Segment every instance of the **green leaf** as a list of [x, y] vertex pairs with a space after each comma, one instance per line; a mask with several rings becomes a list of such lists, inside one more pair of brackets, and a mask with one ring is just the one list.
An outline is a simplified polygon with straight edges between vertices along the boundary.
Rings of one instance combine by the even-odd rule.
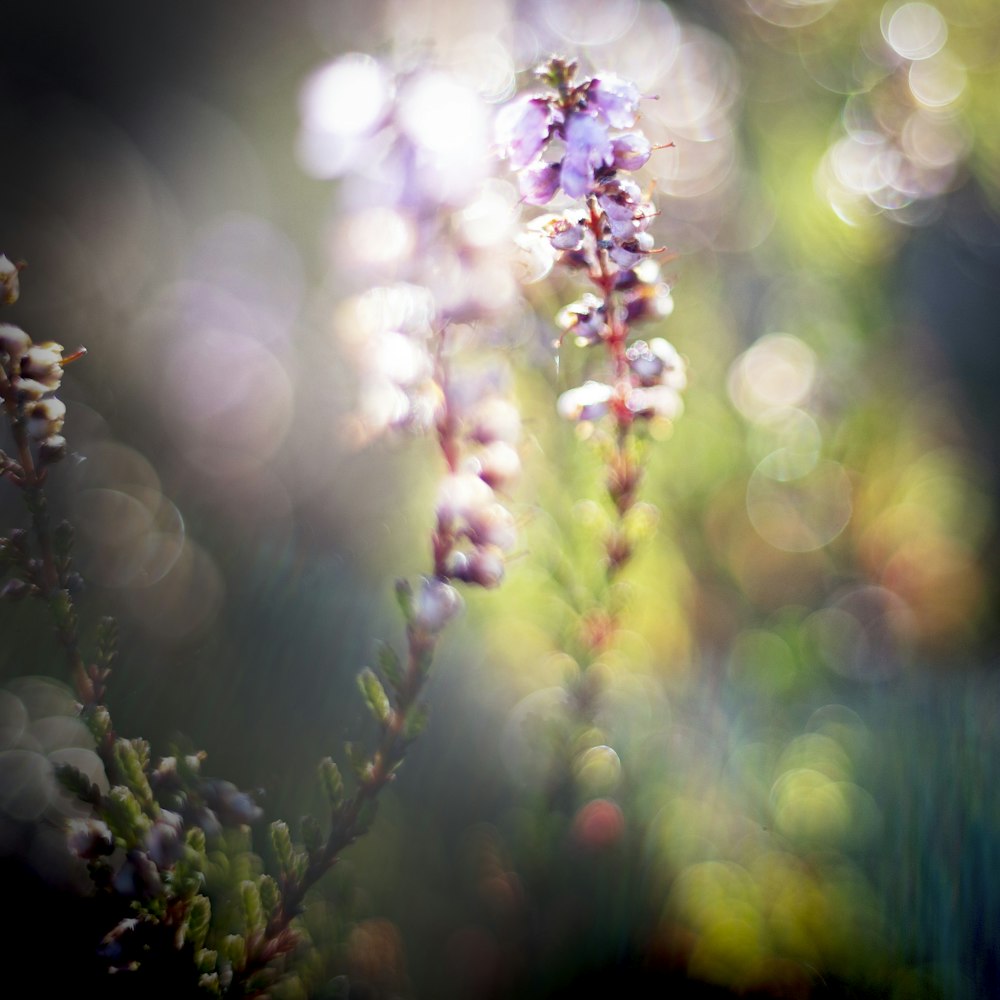
[[319, 766], [319, 773], [324, 789], [333, 809], [337, 809], [342, 805], [344, 798], [344, 783], [339, 769], [334, 761], [329, 756], [321, 760]]
[[199, 827], [191, 827], [187, 830], [186, 837], [187, 846], [199, 857], [202, 867], [206, 858], [206, 837], [204, 831]]
[[151, 828], [151, 821], [145, 814], [139, 801], [127, 786], [117, 785], [110, 789], [106, 799], [106, 820], [117, 840], [127, 847], [131, 847], [140, 841]]
[[421, 735], [426, 727], [429, 716], [429, 710], [427, 704], [420, 701], [409, 709], [404, 726], [404, 737], [408, 740], [414, 740]]
[[154, 812], [156, 806], [145, 770], [149, 760], [149, 745], [143, 739], [117, 739], [114, 745], [114, 757], [125, 783], [147, 811]]
[[110, 670], [117, 656], [118, 638], [118, 624], [114, 618], [105, 616], [100, 620], [97, 630], [97, 645], [96, 658], [98, 667], [104, 670]]
[[263, 931], [266, 923], [259, 889], [257, 883], [251, 880], [246, 880], [241, 883], [241, 895], [245, 924], [248, 936], [252, 936]]
[[[196, 952], [203, 948], [211, 924], [211, 904], [209, 899], [202, 895], [197, 895], [191, 902], [188, 912], [186, 934], [187, 940], [191, 942]], [[213, 951], [211, 964], [206, 967], [200, 967], [200, 971], [211, 971], [215, 966], [215, 955]]]
[[377, 647], [377, 657], [379, 668], [385, 678], [393, 689], [398, 691], [403, 683], [404, 673], [399, 656], [394, 648], [388, 642], [378, 642]]
[[363, 747], [348, 740], [345, 744], [345, 752], [352, 769], [359, 780], [364, 781], [371, 768], [371, 762]]
[[358, 682], [359, 688], [367, 704], [376, 720], [383, 726], [387, 725], [392, 713], [391, 703], [381, 683], [373, 671], [366, 666], [358, 676]]
[[281, 820], [272, 822], [270, 829], [272, 843], [282, 874], [286, 876], [294, 872], [296, 865], [295, 851], [293, 847], [290, 833], [287, 823]]
[[84, 720], [96, 743], [101, 746], [112, 731], [112, 724], [109, 711], [105, 705], [94, 705], [86, 714]]
[[323, 834], [319, 823], [316, 818], [310, 815], [302, 816], [301, 825], [300, 825], [303, 843], [310, 857], [321, 849], [323, 842]]
[[279, 886], [271, 876], [264, 874], [258, 879], [258, 886], [265, 919], [269, 920], [277, 911], [281, 898]]
[[404, 619], [407, 624], [411, 623], [413, 619], [413, 594], [411, 585], [406, 579], [397, 579], [395, 586], [395, 591], [398, 603], [403, 614]]
[[199, 948], [195, 954], [195, 962], [197, 971], [204, 974], [211, 973], [215, 970], [217, 964], [218, 954], [215, 950], [203, 948]]
[[235, 969], [240, 970], [244, 966], [246, 952], [245, 941], [243, 935], [231, 934], [226, 936], [222, 939], [220, 950], [223, 955], [232, 965]]

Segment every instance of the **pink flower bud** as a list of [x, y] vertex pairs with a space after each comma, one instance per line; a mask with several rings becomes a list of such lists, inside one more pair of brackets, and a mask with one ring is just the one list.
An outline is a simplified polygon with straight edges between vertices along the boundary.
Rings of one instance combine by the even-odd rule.
[[438, 519], [445, 523], [451, 523], [457, 520], [467, 521], [479, 510], [495, 502], [493, 492], [489, 485], [476, 475], [466, 472], [446, 476], [439, 486], [436, 510]]
[[503, 554], [497, 547], [487, 545], [475, 548], [469, 555], [466, 581], [488, 589], [498, 586], [503, 579], [505, 571]]
[[494, 502], [470, 513], [468, 520], [468, 535], [475, 544], [493, 546], [503, 551], [509, 551], [515, 545], [517, 538], [516, 528], [512, 514], [502, 504]]
[[461, 611], [463, 604], [461, 596], [456, 589], [438, 578], [424, 577], [414, 602], [414, 624], [423, 631], [434, 634], [438, 632]]
[[633, 171], [640, 169], [649, 159], [652, 147], [648, 139], [640, 133], [627, 133], [612, 139], [612, 144], [614, 159], [614, 166], [618, 169]]
[[486, 445], [470, 461], [470, 471], [474, 472], [492, 487], [502, 489], [510, 485], [519, 475], [521, 468], [521, 460], [516, 448], [504, 441], [496, 440]]
[[490, 396], [480, 401], [473, 409], [469, 416], [469, 438], [484, 445], [498, 440], [514, 446], [521, 438], [521, 422], [520, 413], [515, 405], [508, 400], [498, 396]]

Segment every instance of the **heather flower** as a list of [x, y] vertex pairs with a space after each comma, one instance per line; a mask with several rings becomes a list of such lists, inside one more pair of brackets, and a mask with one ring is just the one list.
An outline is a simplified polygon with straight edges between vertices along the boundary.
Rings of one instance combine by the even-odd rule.
[[561, 166], [560, 183], [566, 194], [576, 198], [584, 197], [593, 190], [595, 171], [612, 163], [614, 158], [611, 141], [605, 125], [596, 119], [585, 114], [571, 114], [565, 126], [566, 151]]
[[66, 408], [62, 401], [54, 397], [48, 397], [29, 403], [25, 408], [28, 432], [31, 437], [38, 441], [58, 435], [64, 423]]
[[495, 130], [498, 143], [506, 151], [513, 169], [520, 170], [533, 161], [548, 138], [553, 118], [552, 107], [545, 101], [534, 97], [526, 96], [508, 104], [497, 115]]
[[467, 459], [466, 468], [495, 489], [504, 489], [510, 486], [520, 473], [521, 467], [520, 455], [515, 447], [503, 440], [495, 440], [483, 446], [475, 455]]
[[92, 818], [72, 819], [68, 823], [67, 838], [68, 847], [73, 854], [82, 859], [91, 860], [111, 854], [114, 849], [114, 838], [107, 824], [101, 820]]
[[580, 386], [562, 393], [557, 402], [557, 411], [561, 416], [574, 421], [594, 421], [608, 413], [610, 402], [614, 394], [613, 386], [591, 380]]
[[613, 165], [616, 169], [634, 171], [640, 169], [648, 160], [651, 154], [652, 146], [648, 139], [640, 133], [627, 133], [612, 139]]
[[455, 588], [435, 577], [423, 577], [414, 602], [414, 624], [427, 633], [434, 634], [438, 632], [461, 611], [464, 603], [461, 596]]
[[563, 308], [556, 318], [557, 325], [572, 336], [579, 347], [588, 346], [600, 342], [604, 336], [607, 323], [606, 307], [600, 299], [588, 292], [583, 295], [581, 299]]
[[518, 175], [518, 184], [520, 192], [524, 201], [533, 205], [543, 205], [549, 202], [555, 195], [559, 188], [561, 176], [560, 164], [541, 161], [537, 161], [525, 167]]
[[184, 849], [183, 834], [184, 830], [181, 815], [165, 809], [161, 811], [145, 836], [144, 845], [147, 856], [161, 870], [170, 867], [183, 857]]
[[477, 400], [467, 415], [468, 435], [471, 440], [484, 444], [500, 442], [515, 446], [521, 438], [521, 417], [518, 408], [506, 398], [496, 395], [491, 395]]
[[614, 74], [608, 73], [591, 80], [587, 91], [588, 107], [596, 112], [614, 128], [628, 128], [635, 123], [641, 96], [635, 84]]
[[5, 255], [0, 254], [0, 304], [7, 305], [15, 303], [19, 296], [19, 281], [18, 277], [19, 267], [11, 262]]
[[464, 472], [446, 476], [439, 485], [436, 511], [439, 522], [449, 525], [457, 521], [466, 521], [494, 500], [493, 490], [479, 476]]
[[8, 355], [13, 369], [22, 356], [31, 347], [31, 339], [25, 332], [18, 327], [8, 323], [0, 323], [0, 351]]

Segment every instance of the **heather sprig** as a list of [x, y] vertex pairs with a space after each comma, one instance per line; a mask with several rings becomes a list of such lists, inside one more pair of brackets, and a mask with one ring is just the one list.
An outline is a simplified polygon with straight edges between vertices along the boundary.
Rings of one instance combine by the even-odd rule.
[[[637, 325], [663, 319], [672, 312], [673, 302], [657, 261], [666, 251], [656, 246], [649, 228], [658, 214], [649, 196], [630, 175], [645, 165], [654, 148], [638, 128], [642, 95], [634, 84], [612, 73], [581, 77], [575, 61], [554, 57], [535, 72], [545, 89], [520, 96], [501, 109], [495, 122], [499, 148], [515, 171], [524, 203], [542, 206], [554, 201], [560, 210], [531, 220], [530, 228], [547, 240], [559, 268], [589, 284], [589, 289], [559, 312], [557, 348], [568, 338], [577, 348], [599, 355], [599, 371], [560, 395], [556, 410], [567, 419], [591, 426], [602, 451], [606, 489], [615, 513], [614, 525], [604, 540], [606, 578], [609, 589], [635, 553], [628, 520], [637, 500], [645, 466], [645, 428], [651, 421], [674, 421], [682, 412], [681, 392], [686, 384], [685, 363], [674, 347], [662, 337], [638, 338]], [[581, 639], [593, 658], [611, 643], [619, 626], [619, 609], [610, 596], [580, 622]], [[596, 693], [584, 663], [574, 702], [583, 721], [592, 714]]]

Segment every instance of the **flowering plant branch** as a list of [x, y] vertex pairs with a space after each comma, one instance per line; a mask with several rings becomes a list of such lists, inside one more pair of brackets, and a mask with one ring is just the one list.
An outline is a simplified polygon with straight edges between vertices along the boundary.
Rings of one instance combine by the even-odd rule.
[[[0, 454], [3, 476], [22, 490], [32, 521], [33, 536], [23, 529], [12, 532], [0, 545], [10, 577], [1, 593], [9, 601], [34, 595], [48, 603], [72, 674], [81, 713], [95, 740], [107, 776], [103, 786], [67, 764], [57, 768], [63, 786], [93, 809], [92, 818], [71, 822], [70, 847], [87, 862], [97, 889], [119, 899], [126, 914], [104, 938], [100, 949], [112, 969], [139, 971], [144, 962], [159, 970], [170, 953], [192, 962], [200, 988], [226, 996], [253, 996], [274, 984], [300, 939], [292, 923], [301, 912], [307, 892], [339, 859], [342, 851], [370, 828], [380, 792], [391, 780], [427, 719], [421, 697], [441, 629], [462, 609], [462, 599], [450, 580], [494, 587], [503, 573], [502, 550], [512, 543], [510, 514], [495, 501], [491, 484], [502, 480], [503, 439], [517, 433], [509, 410], [495, 399], [472, 420], [459, 418], [460, 409], [440, 353], [445, 331], [440, 332], [435, 384], [440, 401], [434, 430], [447, 472], [441, 487], [431, 544], [433, 571], [414, 587], [401, 580], [396, 589], [406, 628], [406, 654], [401, 659], [388, 644], [380, 648], [378, 672], [366, 667], [359, 676], [360, 690], [382, 733], [372, 752], [348, 746], [357, 786], [349, 796], [337, 765], [328, 757], [319, 765], [330, 808], [328, 834], [309, 816], [302, 823], [303, 844], [295, 845], [286, 822], [271, 823], [271, 843], [279, 868], [277, 879], [265, 874], [243, 880], [239, 888], [244, 930], [222, 936], [213, 926], [208, 851], [227, 827], [244, 828], [260, 819], [263, 810], [230, 783], [201, 776], [202, 754], [169, 756], [153, 764], [148, 742], [116, 737], [103, 697], [116, 653], [117, 629], [110, 618], [101, 622], [94, 664], [84, 664], [72, 595], [81, 583], [71, 563], [72, 531], [66, 522], [52, 529], [44, 488], [49, 466], [65, 454], [65, 405], [55, 397], [64, 365], [84, 352], [65, 358], [60, 344], [35, 344], [19, 327], [0, 323], [0, 391], [18, 458]], [[0, 257], [1, 302], [9, 305], [18, 299], [18, 268]]]
[[[685, 363], [671, 344], [663, 338], [634, 339], [635, 324], [668, 317], [674, 305], [653, 256], [663, 254], [648, 230], [657, 213], [649, 198], [628, 175], [644, 166], [654, 149], [636, 126], [641, 95], [634, 84], [611, 73], [578, 79], [576, 62], [554, 57], [536, 71], [547, 90], [521, 96], [502, 108], [497, 120], [498, 141], [517, 177], [524, 202], [544, 206], [561, 194], [575, 203], [564, 211], [536, 218], [530, 225], [546, 237], [563, 270], [583, 276], [593, 289], [560, 311], [556, 321], [563, 332], [556, 345], [568, 336], [580, 348], [598, 348], [603, 355], [605, 372], [602, 379], [590, 379], [561, 395], [556, 408], [566, 419], [597, 426], [605, 470], [605, 486], [615, 513], [615, 523], [604, 541], [607, 584], [612, 586], [634, 555], [629, 523], [644, 472], [642, 426], [652, 421], [673, 421], [683, 410], [679, 393], [686, 385]], [[611, 642], [619, 626], [617, 609], [608, 604], [589, 613], [582, 623], [584, 645], [595, 656]], [[578, 713], [588, 718], [596, 693], [584, 670], [574, 695]]]

